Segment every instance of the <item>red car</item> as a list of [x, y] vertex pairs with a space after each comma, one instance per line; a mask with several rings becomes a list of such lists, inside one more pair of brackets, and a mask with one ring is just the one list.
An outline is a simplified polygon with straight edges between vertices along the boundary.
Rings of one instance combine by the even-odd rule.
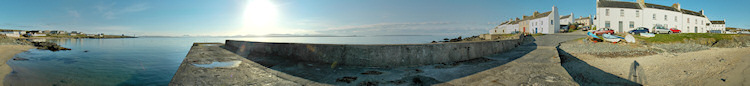
[[614, 30], [613, 30], [606, 28], [602, 28], [598, 30], [591, 32], [597, 35], [608, 34], [614, 34]]
[[681, 31], [681, 30], [674, 28], [670, 28], [669, 30], [673, 33], [680, 33]]

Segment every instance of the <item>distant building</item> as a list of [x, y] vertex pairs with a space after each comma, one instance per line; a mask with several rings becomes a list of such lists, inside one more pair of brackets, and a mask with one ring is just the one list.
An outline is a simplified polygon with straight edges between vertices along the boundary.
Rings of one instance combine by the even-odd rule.
[[2, 35], [8, 37], [21, 37], [21, 35], [26, 31], [18, 30], [0, 30], [0, 35]]
[[538, 11], [534, 12], [531, 16], [523, 16], [523, 19], [509, 19], [509, 20], [502, 23], [493, 29], [489, 31], [491, 35], [492, 34], [499, 34], [510, 33], [514, 31], [518, 31], [522, 33], [530, 33], [534, 34], [536, 33], [549, 34], [553, 34], [558, 32], [560, 28], [560, 16], [556, 7], [552, 5], [552, 11], [551, 11], [540, 13]]
[[728, 31], [726, 28], [725, 24], [725, 20], [713, 20], [715, 21], [711, 21], [711, 25], [712, 29], [710, 30], [717, 30]]
[[572, 12], [570, 15], [565, 15], [560, 17], [560, 25], [568, 25], [574, 23], [574, 18], [575, 20], [574, 15]]
[[67, 32], [66, 31], [52, 30], [52, 32], [51, 30], [49, 34], [67, 34]]
[[591, 26], [593, 23], [593, 19], [590, 14], [588, 17], [582, 17], [582, 16], [576, 19], [575, 18], [575, 22], [584, 26]]
[[709, 31], [711, 23], [705, 15], [703, 10], [697, 11], [693, 11], [681, 8], [680, 4], [676, 3], [671, 6], [667, 6], [647, 3], [643, 0], [637, 0], [637, 2], [614, 1], [606, 0], [597, 0], [596, 17], [593, 24], [600, 28], [609, 28], [619, 33], [630, 31], [638, 27], [654, 28], [654, 26], [661, 25], [670, 28], [678, 29], [685, 33], [704, 33]]

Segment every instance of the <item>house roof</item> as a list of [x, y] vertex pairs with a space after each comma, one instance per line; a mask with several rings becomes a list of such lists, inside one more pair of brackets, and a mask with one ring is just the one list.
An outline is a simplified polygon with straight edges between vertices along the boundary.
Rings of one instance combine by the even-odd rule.
[[568, 18], [572, 15], [567, 15], [560, 17], [560, 19], [563, 19]]
[[645, 6], [649, 8], [653, 8], [658, 9], [667, 10], [671, 11], [680, 12], [679, 10], [673, 7], [661, 5], [655, 4], [645, 3]]
[[721, 20], [714, 20], [716, 21], [711, 21], [712, 24], [725, 24], [725, 21]]
[[638, 3], [630, 2], [618, 1], [614, 1], [602, 0], [597, 3], [598, 8], [599, 7], [606, 7], [623, 8], [628, 8], [637, 9], [641, 9], [641, 8]]
[[693, 11], [684, 9], [680, 9], [682, 10], [682, 13], [692, 15], [703, 17], [706, 17], [704, 15], [698, 12]]
[[531, 20], [545, 17], [549, 16], [549, 13], [550, 15], [552, 11], [548, 11], [546, 12], [537, 14], [537, 15], [528, 16], [527, 18], [522, 19], [522, 21], [525, 20]]
[[578, 18], [574, 20], [577, 20], [590, 19], [590, 17], [584, 17], [582, 18]]

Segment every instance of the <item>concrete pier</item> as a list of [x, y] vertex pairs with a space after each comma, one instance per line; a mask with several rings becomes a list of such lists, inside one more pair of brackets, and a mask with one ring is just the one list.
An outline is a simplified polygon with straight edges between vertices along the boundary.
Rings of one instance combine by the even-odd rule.
[[[447, 43], [408, 44], [320, 44], [298, 43], [281, 43], [259, 42], [228, 40], [226, 42], [226, 49], [256, 62], [266, 62], [262, 60], [271, 59], [295, 60], [299, 61], [324, 63], [336, 65], [351, 65], [369, 67], [383, 67], [406, 66], [414, 66], [467, 60], [506, 51], [517, 47], [522, 42], [521, 38], [525, 36], [519, 36], [519, 39], [483, 41]], [[276, 63], [260, 63], [265, 65], [268, 64], [272, 65]]]
[[[222, 48], [223, 44], [219, 43], [195, 43], [190, 50], [172, 79], [169, 86], [249, 86], [254, 85], [287, 86], [298, 86], [302, 85], [325, 86], [328, 84], [323, 84], [286, 74], [285, 73], [273, 70], [237, 55]], [[218, 65], [207, 67], [195, 66], [198, 65], [209, 65], [221, 62], [230, 63], [230, 65]]]

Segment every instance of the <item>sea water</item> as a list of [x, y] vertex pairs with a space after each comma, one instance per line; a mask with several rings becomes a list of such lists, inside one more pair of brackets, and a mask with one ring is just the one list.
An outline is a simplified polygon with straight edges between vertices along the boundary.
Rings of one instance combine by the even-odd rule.
[[168, 84], [194, 42], [216, 42], [223, 43], [226, 39], [235, 40], [241, 40], [267, 42], [317, 43], [332, 44], [399, 44], [428, 43], [434, 40], [440, 41], [444, 38], [450, 38], [455, 36], [375, 36], [371, 37], [260, 37], [238, 38], [196, 37], [164, 38], [134, 38], [112, 39], [49, 39], [44, 41], [57, 43], [64, 47], [70, 48], [74, 50], [51, 52], [53, 51], [32, 49], [27, 52], [19, 53], [14, 57], [26, 58], [30, 60], [19, 61], [11, 60], [6, 62], [14, 71], [7, 75], [4, 81], [6, 85], [37, 86], [63, 85], [68, 86], [100, 86], [123, 85], [155, 85], [162, 86]]

